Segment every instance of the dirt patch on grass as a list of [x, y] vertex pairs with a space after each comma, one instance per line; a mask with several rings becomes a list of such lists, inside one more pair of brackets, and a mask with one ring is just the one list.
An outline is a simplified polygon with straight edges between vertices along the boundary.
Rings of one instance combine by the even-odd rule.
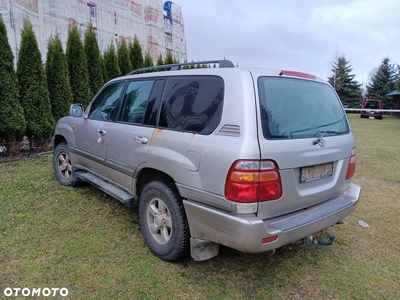
[[4, 162], [17, 161], [24, 158], [36, 158], [45, 153], [51, 153], [52, 149], [51, 141], [44, 142], [38, 143], [33, 143], [33, 146], [30, 147], [28, 141], [23, 141], [25, 142], [18, 143], [6, 144], [2, 144], [3, 149], [6, 149], [6, 151], [3, 151], [0, 156], [0, 163]]

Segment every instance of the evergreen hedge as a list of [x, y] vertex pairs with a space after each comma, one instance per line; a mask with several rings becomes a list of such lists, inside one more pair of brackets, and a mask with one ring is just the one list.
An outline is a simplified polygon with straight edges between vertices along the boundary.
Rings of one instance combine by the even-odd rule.
[[144, 65], [144, 59], [142, 49], [140, 45], [139, 41], [136, 35], [135, 35], [133, 43], [130, 44], [129, 49], [130, 58], [132, 66], [132, 70], [134, 70], [142, 68]]
[[87, 107], [92, 97], [92, 92], [89, 85], [89, 77], [87, 65], [86, 53], [77, 28], [72, 25], [69, 30], [66, 48], [66, 54], [68, 66], [69, 74], [70, 85], [72, 89], [73, 97], [73, 102], [82, 104]]
[[57, 35], [53, 38], [49, 38], [46, 65], [46, 70], [47, 86], [48, 86], [52, 115], [55, 121], [58, 121], [60, 118], [69, 114], [69, 108], [72, 103], [73, 99], [72, 91], [69, 80], [69, 76], [67, 63], [65, 54], [64, 54], [61, 41]]
[[132, 71], [132, 64], [130, 58], [129, 50], [125, 40], [126, 39], [122, 38], [121, 42], [118, 48], [117, 52], [119, 67], [122, 75], [126, 75], [128, 73]]
[[27, 123], [26, 132], [28, 138], [34, 136], [36, 141], [43, 141], [49, 139], [52, 134], [54, 123], [51, 111], [51, 107], [47, 85], [45, 71], [43, 67], [41, 54], [39, 50], [36, 38], [31, 23], [25, 18], [23, 25], [23, 29], [21, 33], [21, 42], [17, 65], [17, 74], [22, 107], [23, 107]]
[[121, 76], [121, 72], [119, 67], [118, 60], [116, 53], [115, 48], [113, 44], [111, 44], [105, 52], [104, 55], [104, 62], [107, 76], [106, 81], [108, 81], [114, 78]]
[[144, 67], [150, 67], [154, 66], [153, 59], [151, 55], [150, 51], [147, 51], [145, 55], [144, 62]]
[[89, 79], [89, 83], [91, 91], [91, 99], [99, 91], [104, 84], [103, 71], [100, 52], [96, 35], [92, 26], [90, 25], [85, 33], [84, 42], [84, 48], [86, 55], [88, 71]]
[[19, 99], [19, 89], [17, 77], [14, 67], [14, 57], [8, 40], [6, 27], [0, 14], [0, 92], [0, 101], [1, 105], [0, 114], [0, 142], [13, 142], [22, 137], [25, 132], [26, 124], [24, 116], [24, 112]]

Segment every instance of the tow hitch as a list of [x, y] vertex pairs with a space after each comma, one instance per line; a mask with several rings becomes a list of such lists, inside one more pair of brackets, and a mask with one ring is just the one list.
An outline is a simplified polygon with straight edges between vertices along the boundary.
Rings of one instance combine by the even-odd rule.
[[319, 238], [319, 236], [315, 236], [311, 235], [305, 238], [304, 240], [304, 244], [308, 247], [310, 248], [314, 246], [314, 244], [316, 244], [324, 246], [331, 246], [335, 238], [335, 236], [334, 234], [330, 234], [329, 237], [329, 241], [326, 241]]

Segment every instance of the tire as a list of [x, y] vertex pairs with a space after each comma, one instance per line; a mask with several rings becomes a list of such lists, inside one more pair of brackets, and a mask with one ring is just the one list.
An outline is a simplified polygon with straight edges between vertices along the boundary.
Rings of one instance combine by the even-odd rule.
[[142, 234], [147, 245], [154, 254], [165, 261], [175, 261], [183, 258], [187, 256], [189, 252], [189, 244], [190, 234], [187, 220], [182, 201], [174, 184], [168, 181], [162, 180], [153, 181], [146, 185], [141, 195], [139, 203], [139, 216]]
[[63, 142], [58, 144], [55, 148], [53, 155], [53, 165], [54, 173], [57, 179], [62, 185], [67, 186], [76, 186], [80, 181], [76, 177], [74, 173], [74, 169], [72, 166], [69, 154], [68, 147], [66, 143]]

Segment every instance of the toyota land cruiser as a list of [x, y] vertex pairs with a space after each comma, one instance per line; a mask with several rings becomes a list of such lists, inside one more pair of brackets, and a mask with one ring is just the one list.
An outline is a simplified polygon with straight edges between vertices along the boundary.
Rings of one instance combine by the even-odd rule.
[[[201, 64], [218, 64], [217, 68], [193, 69], [181, 70], [186, 63], [140, 69], [110, 81], [101, 89], [87, 108], [77, 103], [71, 106], [70, 115], [59, 120], [53, 136], [54, 155], [53, 162], [55, 175], [60, 183], [67, 186], [74, 186], [83, 181], [90, 183], [128, 206], [138, 206], [141, 229], [145, 241], [154, 254], [167, 261], [177, 260], [189, 253], [196, 260], [208, 259], [217, 255], [220, 244], [245, 252], [265, 252], [301, 240], [313, 243], [318, 240], [318, 233], [339, 222], [354, 210], [359, 200], [361, 188], [351, 181], [356, 167], [355, 140], [351, 132], [345, 112], [334, 89], [323, 80], [307, 73], [281, 70], [236, 68], [229, 60], [201, 62]], [[161, 68], [169, 71], [150, 72]]]

